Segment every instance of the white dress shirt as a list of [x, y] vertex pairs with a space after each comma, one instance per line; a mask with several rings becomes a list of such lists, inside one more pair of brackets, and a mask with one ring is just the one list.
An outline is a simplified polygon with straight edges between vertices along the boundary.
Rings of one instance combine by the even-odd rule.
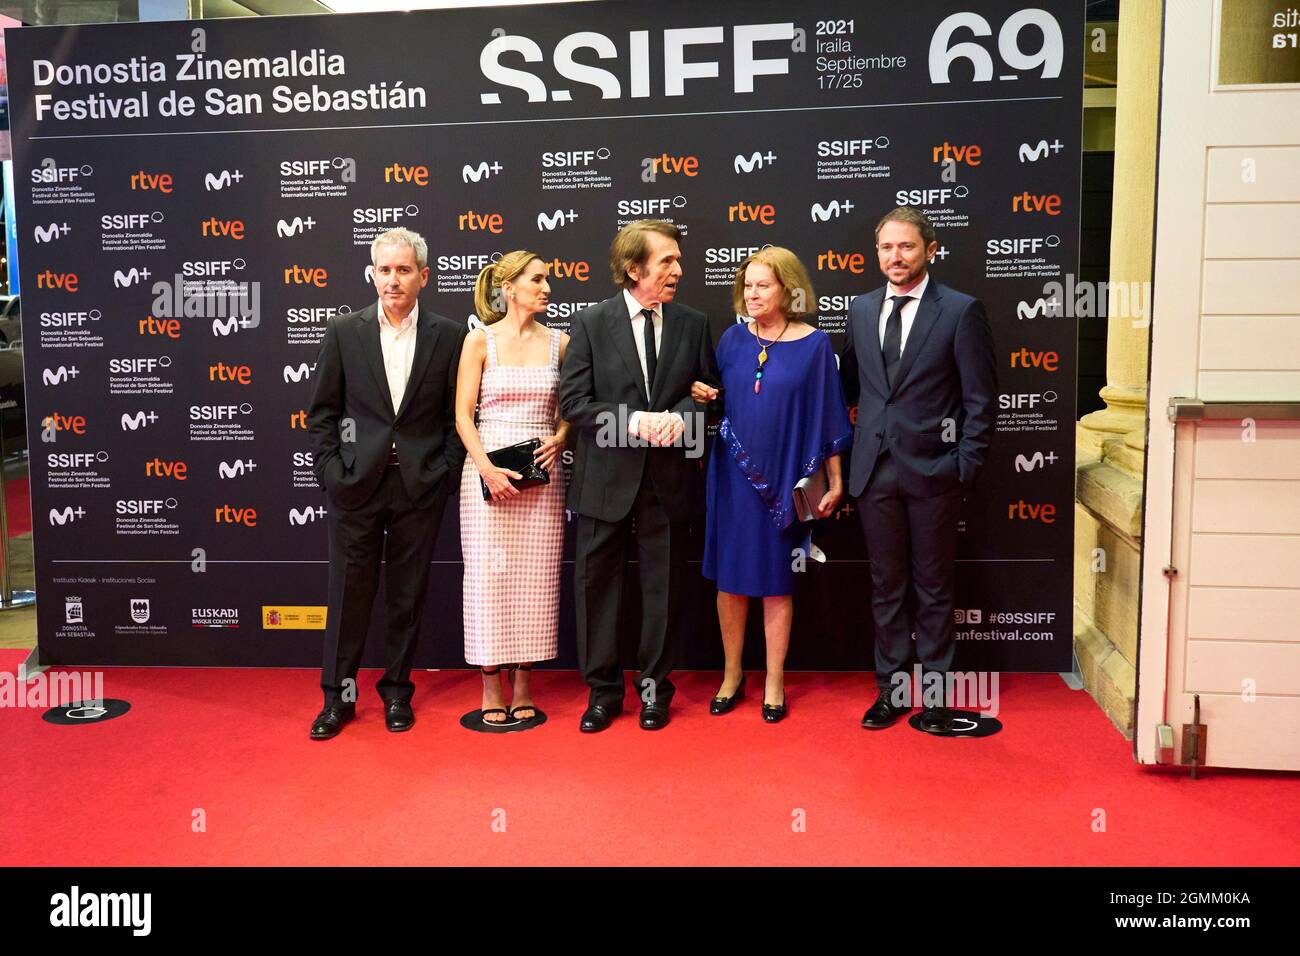
[[890, 301], [890, 297], [902, 294], [911, 297], [911, 301], [905, 303], [901, 315], [901, 332], [900, 355], [905, 351], [907, 339], [921, 300], [929, 281], [928, 270], [921, 282], [906, 293], [900, 293], [892, 283], [887, 283], [887, 291], [883, 300], [878, 322], [879, 340], [883, 351], [887, 319], [895, 304]]
[[[649, 380], [644, 335], [644, 327], [646, 319], [643, 313], [644, 307], [634, 298], [628, 290], [624, 289], [623, 294], [626, 305], [629, 311], [629, 318], [648, 398], [651, 394], [653, 383]], [[662, 359], [662, 329], [663, 323], [662, 304], [656, 304], [653, 309], [655, 347], [657, 358]], [[629, 416], [627, 426], [629, 434], [638, 434], [638, 426], [641, 413], [636, 411]], [[673, 413], [676, 418], [684, 425], [684, 421], [679, 414]]]
[[396, 328], [389, 321], [381, 300], [378, 315], [382, 357], [394, 412], [400, 409], [413, 364], [416, 338], [416, 317], [418, 313], [418, 302]]

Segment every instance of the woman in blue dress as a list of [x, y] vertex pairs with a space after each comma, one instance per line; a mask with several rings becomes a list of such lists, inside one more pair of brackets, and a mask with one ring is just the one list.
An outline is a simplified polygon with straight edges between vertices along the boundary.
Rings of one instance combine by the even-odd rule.
[[[736, 315], [748, 315], [752, 321], [736, 323], [723, 334], [716, 349], [725, 409], [712, 450], [707, 481], [707, 511], [704, 574], [718, 586], [717, 606], [726, 662], [722, 686], [710, 705], [710, 714], [726, 714], [743, 695], [742, 649], [750, 597], [762, 597], [767, 665], [762, 717], [772, 723], [785, 717], [784, 665], [791, 629], [794, 551], [806, 544], [808, 529], [795, 514], [793, 495], [796, 483], [825, 467], [827, 492], [813, 504], [818, 518], [832, 514], [843, 493], [840, 455], [851, 445], [852, 432], [830, 337], [806, 321], [816, 300], [805, 268], [790, 250], [769, 246], [745, 259], [737, 272], [732, 296]], [[719, 390], [697, 381], [692, 393], [699, 402], [716, 400]]]

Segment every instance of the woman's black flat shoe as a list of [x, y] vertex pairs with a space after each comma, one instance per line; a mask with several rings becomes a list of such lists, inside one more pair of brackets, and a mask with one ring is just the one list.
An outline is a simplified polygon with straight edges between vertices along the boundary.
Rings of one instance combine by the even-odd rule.
[[742, 678], [732, 696], [727, 698], [716, 697], [711, 700], [709, 707], [709, 713], [714, 716], [725, 714], [732, 710], [736, 704], [744, 697], [745, 675], [742, 673]]

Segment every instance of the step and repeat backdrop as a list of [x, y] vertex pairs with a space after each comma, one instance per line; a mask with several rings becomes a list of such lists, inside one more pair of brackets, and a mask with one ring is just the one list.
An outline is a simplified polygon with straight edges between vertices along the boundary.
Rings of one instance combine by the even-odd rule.
[[[553, 294], [545, 323], [565, 330], [575, 312], [614, 293], [606, 265], [609, 239], [628, 220], [669, 218], [685, 232], [681, 300], [710, 314], [716, 339], [735, 320], [729, 293], [737, 263], [766, 243], [790, 246], [808, 265], [818, 298], [817, 323], [841, 344], [850, 299], [881, 284], [872, 229], [897, 204], [924, 208], [939, 230], [933, 276], [986, 302], [996, 342], [1000, 388], [997, 432], [980, 487], [965, 503], [958, 585], [959, 668], [1052, 671], [1070, 667], [1075, 323], [1061, 306], [1078, 261], [1083, 9], [1078, 1], [960, 3], [920, 0], [886, 11], [847, 0], [687, 4], [592, 3], [382, 14], [21, 29], [8, 34], [41, 661], [74, 664], [317, 665], [325, 621], [327, 501], [314, 483], [305, 424], [318, 345], [331, 316], [373, 303], [368, 244], [380, 232], [400, 224], [428, 238], [431, 276], [421, 301], [469, 325], [476, 272], [506, 250], [532, 248], [551, 263]], [[871, 668], [868, 560], [851, 502], [814, 532], [827, 559], [798, 575], [791, 667]], [[462, 666], [460, 532], [453, 500], [438, 543], [419, 666]], [[693, 583], [691, 629], [682, 636], [682, 666], [716, 666], [721, 661], [711, 583]], [[574, 666], [571, 561], [565, 563], [560, 666]], [[382, 609], [377, 607], [369, 664], [378, 662]], [[639, 619], [635, 592], [628, 599], [629, 637]]]

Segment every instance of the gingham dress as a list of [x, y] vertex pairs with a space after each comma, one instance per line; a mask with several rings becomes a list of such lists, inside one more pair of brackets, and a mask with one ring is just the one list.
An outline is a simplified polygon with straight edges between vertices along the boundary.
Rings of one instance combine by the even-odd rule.
[[[559, 586], [564, 526], [564, 478], [559, 460], [550, 468], [550, 484], [526, 489], [517, 497], [501, 501], [484, 502], [478, 467], [467, 457], [460, 491], [460, 521], [464, 568], [463, 615], [466, 663], [481, 666], [548, 660], [558, 655]], [[492, 328], [486, 327], [487, 354], [479, 391], [477, 424], [480, 441], [488, 452], [536, 437], [553, 435], [558, 422], [559, 353], [562, 333], [551, 329], [550, 365], [533, 367], [499, 366]]]

